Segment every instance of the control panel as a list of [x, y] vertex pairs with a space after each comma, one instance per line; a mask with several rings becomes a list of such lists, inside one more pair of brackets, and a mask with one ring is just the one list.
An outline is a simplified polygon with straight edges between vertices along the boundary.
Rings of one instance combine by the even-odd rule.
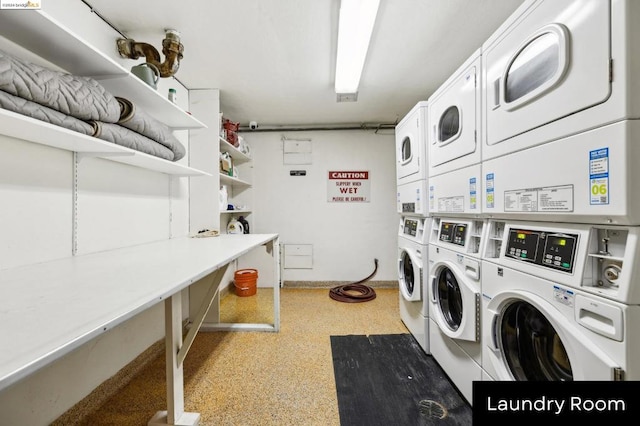
[[578, 238], [578, 234], [569, 234], [536, 230], [518, 229], [510, 229], [506, 248], [505, 252], [505, 256], [518, 260], [554, 269], [571, 273], [573, 272], [575, 255], [577, 248]]
[[465, 223], [441, 222], [440, 227], [439, 240], [444, 242], [451, 243], [462, 246], [464, 246], [466, 242], [467, 224]]
[[418, 220], [414, 219], [408, 219], [408, 218], [404, 220], [403, 233], [403, 234], [408, 235], [414, 237], [417, 235], [418, 227]]

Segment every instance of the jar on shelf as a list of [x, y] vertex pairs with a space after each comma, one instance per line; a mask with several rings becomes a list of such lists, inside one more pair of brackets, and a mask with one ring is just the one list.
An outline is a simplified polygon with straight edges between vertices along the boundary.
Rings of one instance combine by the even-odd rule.
[[170, 87], [168, 95], [168, 98], [172, 103], [176, 103], [177, 99], [177, 96], [176, 89]]

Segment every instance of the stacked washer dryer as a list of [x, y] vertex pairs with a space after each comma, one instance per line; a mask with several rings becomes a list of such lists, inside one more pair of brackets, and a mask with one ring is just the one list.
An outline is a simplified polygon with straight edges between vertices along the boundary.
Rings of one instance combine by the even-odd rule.
[[427, 167], [426, 163], [427, 101], [421, 101], [415, 105], [397, 125], [395, 131], [397, 170], [397, 210], [399, 214], [398, 256], [399, 306], [401, 319], [407, 328], [426, 353], [430, 353], [428, 334], [428, 320], [427, 265], [428, 247], [427, 242], [430, 224], [427, 220], [426, 183]]
[[482, 46], [483, 103], [482, 190], [482, 212], [489, 218], [481, 268], [482, 292], [482, 361], [486, 380], [640, 380], [640, 336], [635, 329], [640, 326], [640, 277], [639, 273], [640, 196], [632, 189], [640, 180], [640, 102], [640, 57], [634, 53], [640, 48], [640, 2], [632, 0], [535, 0], [524, 3]]
[[480, 315], [481, 275], [481, 251], [485, 230], [485, 221], [480, 217], [481, 205], [477, 197], [481, 179], [481, 145], [478, 139], [480, 135], [481, 103], [481, 55], [478, 49], [428, 98], [430, 131], [428, 136], [429, 178], [429, 211], [432, 223], [429, 244], [430, 319], [429, 334], [432, 355], [468, 402], [472, 403], [472, 382], [482, 380], [481, 356], [482, 352]]

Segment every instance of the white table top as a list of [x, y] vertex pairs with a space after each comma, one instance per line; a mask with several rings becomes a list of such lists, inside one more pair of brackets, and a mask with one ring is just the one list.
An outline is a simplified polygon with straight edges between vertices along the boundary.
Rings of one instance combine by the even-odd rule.
[[104, 332], [184, 289], [194, 282], [253, 249], [276, 239], [278, 234], [244, 234], [202, 238], [183, 237], [114, 250], [74, 257], [0, 271], [0, 391]]

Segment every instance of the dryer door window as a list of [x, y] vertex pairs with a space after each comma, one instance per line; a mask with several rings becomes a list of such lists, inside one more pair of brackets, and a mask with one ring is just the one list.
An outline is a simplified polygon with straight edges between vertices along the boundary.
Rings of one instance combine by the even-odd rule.
[[518, 301], [505, 308], [498, 322], [498, 338], [507, 365], [514, 379], [520, 381], [573, 381], [572, 369], [566, 349], [554, 327], [540, 311], [528, 302]]
[[443, 113], [440, 119], [439, 126], [439, 140], [441, 144], [445, 144], [451, 142], [451, 140], [459, 134], [460, 130], [460, 113], [459, 109], [455, 106], [451, 106]]
[[460, 286], [453, 272], [449, 268], [445, 267], [439, 273], [436, 284], [436, 295], [437, 303], [443, 318], [449, 328], [454, 331], [458, 330], [462, 322], [463, 314], [463, 301]]
[[411, 140], [409, 137], [405, 137], [402, 142], [401, 145], [401, 165], [405, 165], [410, 161], [412, 157], [412, 153]]

